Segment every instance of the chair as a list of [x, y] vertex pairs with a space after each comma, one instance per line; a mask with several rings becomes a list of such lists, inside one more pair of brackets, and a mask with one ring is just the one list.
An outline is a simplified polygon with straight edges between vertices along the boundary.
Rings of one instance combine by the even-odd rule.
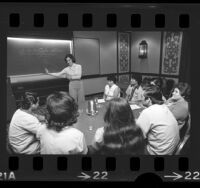
[[180, 138], [181, 140], [184, 139], [185, 136], [190, 134], [191, 124], [191, 115], [189, 114], [185, 121], [185, 122], [183, 126], [180, 130]]
[[186, 145], [188, 144], [188, 141], [190, 137], [191, 121], [191, 115], [189, 114], [187, 119], [186, 120], [185, 124], [180, 131], [180, 141], [174, 153], [175, 155], [179, 155], [184, 152], [185, 153], [188, 151], [184, 151], [182, 150], [187, 149]]
[[182, 139], [184, 140], [180, 141], [175, 151], [174, 155], [186, 154], [188, 152], [183, 150], [185, 149], [186, 150], [187, 149], [186, 144], [188, 144], [190, 136], [191, 135], [187, 135]]
[[125, 94], [124, 90], [120, 88], [120, 97], [125, 98]]

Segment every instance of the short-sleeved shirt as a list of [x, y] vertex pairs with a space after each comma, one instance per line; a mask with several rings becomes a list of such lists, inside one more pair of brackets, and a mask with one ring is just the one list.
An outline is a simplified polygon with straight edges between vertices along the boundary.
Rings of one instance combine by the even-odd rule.
[[[114, 83], [111, 87], [107, 84], [105, 87], [104, 93], [107, 97], [106, 96], [106, 100], [111, 100], [114, 96], [114, 92], [117, 88], [118, 89], [120, 88], [115, 84]], [[119, 92], [118, 97], [120, 97], [120, 93]]]
[[155, 155], [155, 154], [160, 155], [168, 155], [173, 154], [174, 151], [178, 144], [180, 139], [179, 134], [179, 129], [178, 124], [175, 118], [168, 108], [165, 104], [161, 105], [160, 105], [155, 104], [143, 110], [140, 115], [136, 122], [137, 122], [138, 125], [142, 130], [145, 138], [147, 138], [147, 149], [150, 154]]
[[45, 125], [40, 123], [38, 119], [34, 116], [20, 109], [18, 109], [14, 114], [11, 120], [9, 130], [8, 136], [9, 138], [9, 143], [15, 153], [24, 154], [35, 154], [40, 152], [40, 143], [38, 139], [36, 137], [37, 132], [45, 126]]
[[144, 91], [140, 85], [138, 88], [135, 88], [135, 86], [133, 86], [129, 85], [126, 91], [126, 95], [129, 96], [131, 96], [132, 90], [134, 90], [135, 89], [135, 90], [131, 99], [130, 100], [130, 101], [135, 102], [136, 101], [140, 101], [144, 100]]
[[75, 79], [81, 79], [82, 73], [82, 66], [78, 64], [74, 63], [73, 64], [72, 66], [69, 66], [63, 69], [62, 72], [63, 73], [70, 74], [68, 75], [72, 76], [72, 80]]
[[82, 132], [77, 129], [73, 127], [66, 127], [59, 132], [56, 131], [51, 129], [45, 128], [39, 132], [37, 136], [40, 140], [41, 146], [41, 154], [87, 154], [87, 150], [88, 151], [84, 135]]

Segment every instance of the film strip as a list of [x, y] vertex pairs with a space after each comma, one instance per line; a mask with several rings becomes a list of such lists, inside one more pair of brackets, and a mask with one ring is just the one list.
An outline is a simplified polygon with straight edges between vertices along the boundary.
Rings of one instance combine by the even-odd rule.
[[[132, 73], [141, 73], [145, 76], [156, 77], [165, 77], [183, 81], [185, 75], [179, 66], [185, 67], [179, 62], [178, 66], [174, 65], [178, 70], [173, 69], [173, 62], [165, 65], [163, 58], [166, 54], [167, 47], [171, 48], [168, 53], [178, 59], [184, 56], [183, 52], [177, 55], [180, 46], [178, 42], [173, 43], [173, 41], [180, 40], [179, 36], [182, 34], [182, 46], [186, 43], [186, 36], [190, 46], [185, 48], [190, 51], [190, 57], [184, 57], [184, 64], [189, 60], [192, 68], [188, 77], [190, 80], [190, 74], [195, 77], [199, 75], [194, 65], [198, 59], [199, 19], [200, 17], [199, 12], [200, 6], [192, 4], [183, 5], [165, 4], [144, 4], [122, 3], [117, 4], [107, 3], [89, 3], [85, 4], [77, 3], [15, 3], [9, 4], [5, 3], [1, 3], [0, 10], [0, 38], [1, 54], [0, 59], [1, 65], [0, 69], [1, 73], [1, 89], [0, 98], [1, 102], [0, 151], [0, 181], [21, 181], [25, 180], [36, 181], [112, 181], [142, 182], [147, 179], [151, 181], [170, 182], [200, 182], [200, 167], [198, 146], [199, 140], [198, 135], [199, 131], [198, 120], [195, 116], [196, 111], [195, 106], [196, 103], [192, 103], [191, 114], [190, 146], [188, 154], [158, 155], [135, 155], [125, 154], [112, 155], [108, 154], [102, 155], [93, 155], [89, 154], [85, 155], [68, 155], [64, 154], [56, 155], [24, 155], [9, 152], [7, 143], [8, 139], [8, 134], [7, 125], [11, 122], [7, 120], [8, 115], [7, 111], [11, 108], [6, 101], [11, 101], [8, 92], [8, 85], [6, 85], [6, 78], [10, 76], [9, 70], [12, 65], [8, 65], [10, 60], [8, 54], [9, 46], [8, 41], [8, 37], [19, 38], [34, 38], [55, 40], [88, 39], [98, 39], [100, 48], [99, 62], [98, 66], [100, 74], [89, 72], [84, 75], [85, 80], [89, 80], [102, 79], [110, 74], [114, 74], [119, 78], [127, 80]], [[134, 50], [134, 42], [140, 43], [143, 39], [147, 38], [148, 45], [154, 45], [154, 38], [159, 43], [158, 58], [150, 61], [158, 61], [158, 64], [151, 65], [147, 68], [138, 68], [138, 63], [143, 67], [145, 62], [141, 61], [134, 64], [133, 60], [138, 54], [138, 50], [135, 54]], [[106, 59], [104, 50], [108, 48], [109, 42], [114, 35], [115, 45], [110, 47], [115, 49], [114, 57]], [[114, 59], [113, 69], [106, 67], [104, 60], [111, 60]], [[15, 74], [21, 75], [22, 67], [18, 70], [17, 66], [11, 71], [19, 71]], [[147, 56], [156, 51], [156, 47], [148, 46], [154, 50], [148, 52]], [[76, 57], [75, 43], [73, 40], [73, 52]], [[26, 52], [20, 51], [22, 57], [24, 53], [33, 53], [27, 50]], [[21, 82], [19, 78], [15, 79], [14, 84]], [[89, 81], [88, 88], [92, 87]], [[184, 148], [183, 142], [180, 149]], [[47, 52], [43, 51], [43, 57]], [[113, 55], [112, 49], [109, 54]], [[153, 67], [158, 67], [155, 71]], [[120, 46], [121, 40], [123, 44]], [[147, 33], [144, 35], [140, 33]]]

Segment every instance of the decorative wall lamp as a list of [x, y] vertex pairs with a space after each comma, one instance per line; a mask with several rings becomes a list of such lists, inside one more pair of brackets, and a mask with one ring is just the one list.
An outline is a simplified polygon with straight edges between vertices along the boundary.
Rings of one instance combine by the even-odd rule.
[[148, 45], [146, 41], [144, 40], [142, 40], [139, 45], [139, 53], [138, 57], [142, 59], [147, 58]]

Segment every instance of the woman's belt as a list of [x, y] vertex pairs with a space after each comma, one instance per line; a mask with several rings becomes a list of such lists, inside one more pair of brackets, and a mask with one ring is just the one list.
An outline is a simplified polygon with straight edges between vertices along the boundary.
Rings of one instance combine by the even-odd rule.
[[72, 79], [69, 81], [80, 81], [82, 79]]

